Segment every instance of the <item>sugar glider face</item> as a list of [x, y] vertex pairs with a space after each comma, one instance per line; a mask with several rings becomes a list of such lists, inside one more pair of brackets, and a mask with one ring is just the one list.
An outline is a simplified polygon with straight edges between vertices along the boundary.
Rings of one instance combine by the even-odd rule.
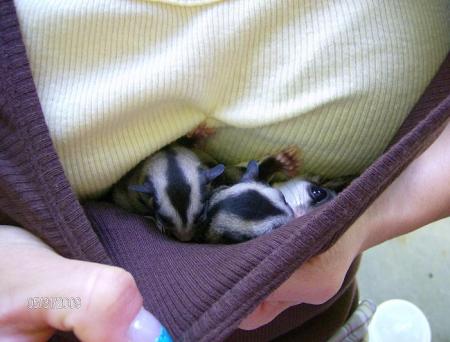
[[155, 154], [146, 165], [145, 180], [142, 185], [131, 185], [128, 189], [142, 193], [145, 201], [153, 207], [154, 217], [157, 225], [160, 230], [182, 241], [189, 241], [194, 237], [195, 228], [203, 213], [208, 191], [209, 183], [223, 172], [224, 167], [220, 164], [208, 170], [193, 152], [181, 146], [176, 146], [165, 149]]
[[279, 190], [255, 181], [258, 175], [258, 166], [255, 161], [251, 161], [248, 166], [246, 172], [239, 183], [232, 186], [224, 186], [217, 189], [212, 195], [207, 206], [206, 213], [206, 221], [205, 238], [206, 242], [215, 243], [232, 243], [245, 241], [270, 232], [273, 230], [286, 223], [293, 218], [293, 211], [286, 202], [283, 195]]
[[286, 201], [293, 210], [295, 217], [300, 217], [335, 198], [337, 193], [329, 189], [321, 187], [300, 177], [298, 177], [289, 181], [273, 185], [282, 192]]

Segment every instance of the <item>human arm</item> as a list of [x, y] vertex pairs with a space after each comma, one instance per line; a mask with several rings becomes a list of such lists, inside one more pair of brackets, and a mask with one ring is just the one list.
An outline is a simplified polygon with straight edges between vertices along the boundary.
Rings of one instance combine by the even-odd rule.
[[353, 224], [332, 247], [323, 253], [310, 259], [294, 273], [277, 289], [271, 294], [248, 316], [241, 323], [240, 328], [248, 330], [257, 328], [269, 322], [288, 307], [302, 303], [317, 304], [324, 303], [337, 293], [342, 284], [346, 273], [356, 256], [366, 250], [387, 240], [412, 231], [434, 221], [450, 215], [450, 124], [448, 121], [442, 132], [435, 141], [402, 172]]
[[[120, 268], [88, 262], [67, 259], [60, 256], [40, 240], [25, 230], [15, 226], [0, 226], [0, 341], [46, 341], [56, 330], [71, 331], [82, 341], [126, 341], [135, 342], [156, 340], [162, 327], [158, 321], [142, 308], [142, 297], [131, 274]], [[142, 324], [143, 328], [130, 330], [131, 324], [135, 328], [137, 324]]]

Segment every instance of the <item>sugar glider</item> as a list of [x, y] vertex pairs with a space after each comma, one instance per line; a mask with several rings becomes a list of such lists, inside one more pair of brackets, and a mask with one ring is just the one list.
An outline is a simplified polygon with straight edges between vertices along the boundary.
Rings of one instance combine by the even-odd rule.
[[258, 178], [259, 173], [257, 162], [253, 160], [249, 162], [247, 169], [239, 182], [231, 186], [222, 186], [214, 190], [206, 206], [206, 218], [203, 224], [200, 236], [196, 238], [202, 242], [215, 243], [233, 243], [245, 241], [270, 232], [273, 230], [286, 223], [294, 217], [293, 211], [285, 200], [283, 194], [279, 190], [259, 181]]
[[112, 188], [112, 199], [117, 205], [129, 211], [152, 217], [160, 230], [166, 234], [172, 236], [181, 241], [189, 241], [193, 238], [196, 226], [203, 216], [205, 202], [209, 195], [210, 183], [224, 171], [224, 166], [220, 164], [209, 166], [203, 163], [193, 149], [174, 143], [151, 155], [140, 163], [126, 175]]
[[250, 161], [238, 184], [218, 187], [213, 193], [206, 207], [206, 218], [200, 236], [207, 243], [234, 243], [248, 240], [270, 232], [293, 219], [313, 210], [334, 198], [336, 194], [332, 190], [318, 186], [314, 183], [298, 177], [294, 178], [289, 181], [272, 186], [268, 184], [280, 170], [286, 175], [291, 177], [297, 173], [300, 166], [300, 151], [294, 147], [290, 147], [277, 154], [264, 159], [259, 165], [256, 161]]

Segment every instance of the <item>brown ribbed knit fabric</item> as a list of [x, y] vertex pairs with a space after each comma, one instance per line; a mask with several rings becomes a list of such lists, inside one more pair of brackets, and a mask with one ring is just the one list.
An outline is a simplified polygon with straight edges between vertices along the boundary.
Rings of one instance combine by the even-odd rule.
[[[446, 60], [438, 75], [410, 116], [402, 131], [404, 135], [383, 155], [332, 202], [320, 211], [290, 223], [271, 234], [242, 244], [225, 246], [196, 245], [173, 241], [156, 232], [144, 218], [124, 212], [109, 204], [91, 203], [85, 206], [87, 217], [70, 188], [52, 145], [33, 84], [12, 1], [0, 0], [0, 212], [43, 239], [60, 253], [68, 257], [115, 264], [124, 267], [133, 274], [144, 297], [146, 308], [153, 312], [179, 341], [220, 341], [230, 336], [243, 318], [263, 299], [307, 259], [329, 247], [386, 187], [411, 160], [450, 115], [450, 58]], [[277, 337], [287, 340], [296, 335], [296, 330], [288, 331], [281, 321], [286, 315], [301, 316], [298, 310], [313, 310], [312, 318], [324, 309], [296, 307], [281, 315], [276, 322], [253, 333], [263, 341]], [[353, 291], [350, 273], [347, 284], [349, 291], [342, 291], [349, 299], [346, 303], [352, 303]], [[310, 320], [302, 328], [310, 326], [311, 331], [318, 331], [321, 324]], [[338, 324], [339, 320], [334, 320], [323, 312], [327, 320], [322, 324]], [[299, 321], [287, 319], [293, 330]], [[250, 333], [241, 333], [241, 337], [251, 338]], [[339, 304], [339, 295], [334, 301]], [[335, 304], [329, 310], [337, 309]], [[232, 338], [240, 339], [238, 334]]]
[[65, 177], [60, 163], [51, 142], [33, 82], [19, 28], [13, 1], [0, 1], [0, 78], [0, 106], [1, 110], [0, 125], [0, 210], [11, 219], [30, 230], [49, 244], [61, 254], [68, 257], [99, 262], [110, 262], [108, 257], [91, 228]]

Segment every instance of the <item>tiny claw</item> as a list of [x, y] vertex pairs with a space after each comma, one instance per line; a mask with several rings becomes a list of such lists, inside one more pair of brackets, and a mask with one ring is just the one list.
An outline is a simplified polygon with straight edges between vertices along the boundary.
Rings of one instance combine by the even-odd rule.
[[277, 154], [275, 157], [280, 163], [282, 165], [282, 169], [289, 177], [293, 177], [297, 175], [300, 169], [301, 165], [301, 151], [299, 147], [295, 145], [291, 145]]

